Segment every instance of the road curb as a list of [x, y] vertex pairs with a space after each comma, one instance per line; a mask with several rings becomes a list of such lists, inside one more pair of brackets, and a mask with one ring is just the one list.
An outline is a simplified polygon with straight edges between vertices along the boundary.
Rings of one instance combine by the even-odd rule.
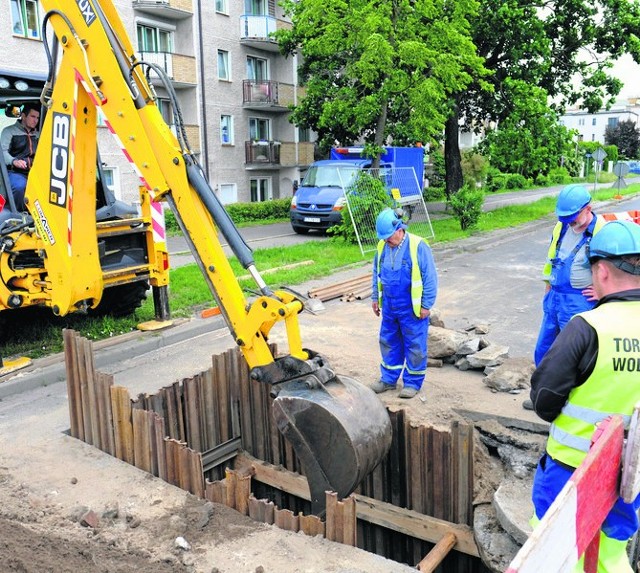
[[[205, 319], [194, 318], [177, 320], [173, 326], [161, 331], [137, 331], [99, 341], [93, 343], [95, 369], [133, 358], [142, 354], [163, 348], [226, 327], [224, 319], [218, 316]], [[0, 400], [16, 394], [61, 382], [66, 380], [66, 369], [64, 352], [36, 360], [28, 368], [13, 372], [0, 378]]]

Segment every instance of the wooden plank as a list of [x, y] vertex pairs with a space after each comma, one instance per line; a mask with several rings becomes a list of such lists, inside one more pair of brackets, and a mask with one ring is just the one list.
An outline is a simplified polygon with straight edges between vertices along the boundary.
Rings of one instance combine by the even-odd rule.
[[473, 453], [473, 436], [474, 428], [472, 424], [461, 424], [456, 427], [457, 452], [458, 478], [456, 497], [458, 501], [457, 512], [452, 521], [469, 525], [473, 525], [474, 468]]
[[202, 458], [201, 453], [189, 448], [190, 478], [190, 492], [199, 498], [204, 498], [204, 476]]
[[213, 357], [215, 383], [218, 395], [217, 410], [219, 422], [219, 434], [220, 444], [228, 441], [231, 437], [229, 418], [230, 414], [230, 406], [228, 390], [229, 381], [227, 374], [226, 364], [228, 360], [228, 353], [224, 353]]
[[89, 443], [102, 450], [100, 435], [100, 415], [99, 402], [96, 387], [96, 383], [93, 352], [93, 344], [87, 339], [82, 339], [84, 350], [85, 369], [87, 382], [89, 409], [89, 419], [91, 427], [91, 441]]
[[433, 573], [453, 548], [457, 542], [456, 535], [452, 532], [448, 532], [443, 537], [419, 563], [417, 569], [422, 573]]
[[167, 437], [164, 440], [164, 446], [165, 455], [166, 479], [167, 483], [174, 485], [176, 484], [176, 469], [174, 461], [174, 450], [175, 440], [171, 438]]
[[[512, 561], [506, 573], [532, 573], [542, 571], [560, 571], [569, 570], [587, 549], [590, 543], [599, 532], [601, 524], [618, 498], [618, 480], [620, 472], [624, 437], [624, 424], [621, 416], [614, 416], [601, 423], [594, 437], [595, 441], [585, 459], [572, 475], [543, 518]], [[585, 571], [595, 571], [594, 563], [585, 562]]]
[[110, 388], [113, 384], [113, 376], [105, 374], [100, 372], [96, 372], [96, 391], [99, 403], [100, 419], [100, 431], [102, 450], [114, 456], [113, 445], [113, 422], [110, 395]]
[[131, 401], [127, 388], [116, 386], [111, 386], [111, 400], [114, 424], [114, 432], [115, 454], [117, 458], [133, 465], [134, 461], [133, 430], [131, 419], [132, 414]]
[[85, 358], [85, 347], [83, 338], [78, 338], [76, 345], [76, 352], [80, 385], [80, 393], [81, 399], [83, 436], [82, 440], [89, 444], [92, 443], [91, 425], [91, 421], [90, 417], [91, 409]]
[[249, 500], [248, 506], [249, 510], [249, 517], [255, 521], [263, 522], [264, 518], [264, 500], [260, 500], [256, 499], [253, 495], [250, 495]]
[[150, 466], [149, 473], [157, 477], [158, 475], [158, 469], [157, 450], [155, 422], [157, 415], [154, 411], [149, 409], [150, 410], [145, 410], [146, 430], [149, 442], [149, 458]]
[[227, 351], [229, 357], [228, 361], [230, 366], [228, 388], [230, 404], [229, 409], [229, 418], [231, 426], [231, 431], [232, 437], [236, 437], [241, 436], [242, 431], [240, 421], [239, 395], [240, 385], [237, 381], [237, 374], [240, 361], [244, 361], [244, 357], [238, 348], [234, 348]]
[[207, 481], [205, 487], [205, 495], [206, 499], [212, 502], [221, 504], [226, 505], [227, 494], [226, 491], [226, 481], [222, 480], [218, 480], [213, 482]]
[[178, 434], [175, 438], [181, 442], [185, 442], [187, 441], [185, 420], [184, 407], [183, 385], [177, 381], [173, 384], [174, 388], [174, 394], [176, 402], [176, 410]]
[[248, 506], [251, 493], [251, 475], [239, 475], [236, 482], [235, 501], [235, 507], [238, 512], [244, 515], [249, 515], [249, 510]]
[[235, 354], [234, 358], [231, 362], [231, 367], [229, 371], [229, 379], [231, 386], [230, 392], [234, 390], [238, 398], [236, 402], [239, 408], [240, 431], [242, 438], [242, 448], [258, 458], [255, 448], [254, 436], [256, 433], [256, 428], [254, 428], [254, 420], [252, 412], [250, 381], [240, 376], [241, 368], [240, 363]]
[[64, 350], [65, 360], [67, 389], [70, 423], [70, 436], [80, 439], [80, 429], [82, 425], [82, 406], [79, 385], [79, 378], [77, 365], [76, 346], [76, 332], [70, 329], [63, 329]]
[[182, 379], [184, 409], [185, 427], [185, 440], [190, 447], [202, 451], [200, 447], [199, 432], [199, 417], [197, 391], [197, 376]]
[[325, 492], [326, 498], [326, 519], [325, 523], [326, 531], [326, 538], [331, 541], [337, 541], [337, 526], [336, 528], [338, 518], [337, 513], [337, 507], [338, 501], [336, 492], [330, 492]]
[[190, 450], [184, 441], [178, 446], [179, 462], [179, 479], [178, 486], [185, 491], [191, 491], [191, 471], [190, 454]]
[[353, 494], [346, 498], [342, 501], [343, 511], [342, 543], [348, 545], [355, 547], [357, 546], [357, 540], [356, 533], [357, 529], [356, 504], [356, 499]]
[[[358, 494], [354, 494], [356, 498], [356, 515], [357, 519], [382, 526], [388, 529], [432, 543], [437, 543], [447, 532], [451, 531], [455, 533], [458, 540], [454, 549], [475, 557], [479, 556], [471, 528], [467, 526], [454, 524], [410, 510], [397, 507], [388, 503]], [[234, 466], [243, 468], [250, 467], [254, 469], [253, 479], [262, 483], [279, 488], [305, 500], [310, 500], [310, 494], [307, 480], [302, 476], [253, 458], [244, 452], [234, 458]]]
[[138, 409], [133, 409], [132, 414], [133, 437], [134, 455], [134, 465], [141, 470], [151, 473], [151, 463], [150, 456], [151, 452], [150, 441], [150, 436], [148, 432], [147, 415], [147, 411]]
[[166, 438], [165, 423], [164, 418], [156, 413], [154, 419], [154, 427], [156, 447], [156, 454], [157, 476], [164, 481], [168, 481], [167, 476], [166, 445], [165, 436]]
[[219, 444], [218, 430], [216, 422], [216, 394], [215, 390], [213, 368], [210, 368], [203, 373], [202, 384], [203, 431], [202, 448], [200, 451], [206, 451]]
[[238, 473], [230, 468], [226, 468], [225, 473], [226, 488], [226, 492], [227, 496], [225, 501], [225, 505], [234, 509], [236, 508], [235, 504], [236, 500], [236, 490], [238, 478]]

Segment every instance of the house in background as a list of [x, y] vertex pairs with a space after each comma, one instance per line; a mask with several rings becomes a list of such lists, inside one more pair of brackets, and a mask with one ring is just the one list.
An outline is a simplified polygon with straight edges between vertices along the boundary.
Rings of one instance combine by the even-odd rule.
[[565, 114], [560, 118], [562, 124], [569, 129], [576, 130], [578, 134], [579, 141], [585, 141], [605, 143], [605, 131], [608, 126], [614, 127], [623, 121], [631, 121], [640, 129], [640, 98], [630, 98], [626, 100], [619, 100], [608, 110], [601, 110], [595, 113], [590, 113], [584, 110], [567, 110]]
[[[289, 24], [275, 0], [113, 0], [140, 59], [154, 63], [165, 70], [176, 93], [191, 150], [198, 155], [212, 186], [223, 203], [261, 201], [293, 195], [293, 181], [299, 181], [301, 173], [314, 159], [310, 133], [296, 128], [289, 121], [289, 105], [297, 102], [302, 90], [297, 84], [297, 58], [284, 59], [270, 33]], [[42, 6], [35, 0], [12, 0], [0, 7], [0, 40], [3, 46], [3, 68], [19, 73], [47, 75], [47, 64], [41, 36]], [[129, 201], [137, 201], [139, 180], [105, 126], [101, 127], [98, 138], [107, 181], [117, 197]], [[169, 97], [159, 78], [152, 73], [151, 78], [158, 96], [157, 104], [168, 125], [175, 129], [174, 113], [169, 104]]]

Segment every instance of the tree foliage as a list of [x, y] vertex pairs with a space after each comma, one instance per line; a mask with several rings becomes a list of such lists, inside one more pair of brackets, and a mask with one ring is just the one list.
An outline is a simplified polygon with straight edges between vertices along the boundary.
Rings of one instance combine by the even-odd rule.
[[503, 172], [517, 173], [528, 179], [534, 180], [541, 174], [547, 175], [554, 167], [570, 162], [574, 163], [578, 161], [576, 147], [571, 132], [560, 123], [556, 112], [547, 106], [547, 95], [543, 90], [534, 86], [529, 86], [520, 81], [507, 80], [505, 84], [513, 95], [513, 103], [511, 113], [499, 124], [497, 129], [489, 132], [479, 147], [488, 158], [492, 166]]
[[608, 126], [605, 130], [605, 143], [608, 145], [615, 145], [621, 156], [627, 159], [635, 159], [639, 158], [640, 144], [640, 131], [632, 120], [621, 121], [615, 126]]
[[[544, 90], [559, 110], [580, 100], [582, 107], [594, 112], [608, 103], [621, 90], [621, 82], [611, 76], [610, 71], [614, 61], [626, 52], [640, 63], [640, 3], [630, 0], [481, 0], [481, 7], [472, 23], [473, 39], [478, 55], [484, 57], [484, 66], [492, 72], [491, 76], [483, 76], [464, 90], [458, 92], [452, 102], [453, 115], [448, 123], [445, 138], [445, 151], [447, 166], [447, 188], [449, 193], [456, 191], [462, 184], [457, 132], [461, 123], [469, 130], [479, 130], [489, 121], [502, 123], [514, 110], [520, 89], [523, 84]], [[494, 87], [492, 91], [485, 90], [487, 81]]]
[[325, 149], [335, 144], [350, 144], [361, 140], [377, 149], [391, 140], [395, 146], [439, 140], [449, 109], [450, 94], [463, 92], [474, 77], [481, 83], [484, 71], [470, 38], [469, 18], [477, 9], [477, 0], [460, 0], [453, 2], [438, 0], [283, 0], [282, 4], [293, 23], [293, 28], [276, 33], [282, 51], [286, 56], [301, 52], [300, 78], [306, 89], [305, 95], [292, 112], [292, 121], [298, 126], [311, 128], [318, 133], [320, 146]]

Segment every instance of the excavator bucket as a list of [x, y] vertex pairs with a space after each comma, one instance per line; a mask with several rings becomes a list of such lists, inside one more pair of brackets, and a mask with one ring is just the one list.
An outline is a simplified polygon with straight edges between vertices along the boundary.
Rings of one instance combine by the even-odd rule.
[[340, 498], [348, 496], [385, 456], [390, 448], [392, 436], [391, 424], [385, 406], [370, 389], [351, 378], [343, 376], [335, 376], [326, 382], [321, 383], [312, 375], [281, 384], [273, 406], [274, 417], [280, 431], [292, 445], [300, 461], [310, 489], [313, 513], [322, 515], [326, 508], [325, 491], [335, 491]]

